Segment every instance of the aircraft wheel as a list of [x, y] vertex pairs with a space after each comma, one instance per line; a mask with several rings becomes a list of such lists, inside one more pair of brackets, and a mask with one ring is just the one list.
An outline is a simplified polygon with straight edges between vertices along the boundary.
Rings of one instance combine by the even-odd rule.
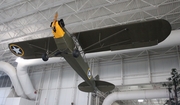
[[65, 26], [63, 19], [60, 19], [58, 22], [58, 24], [62, 26], [62, 27], [66, 27]]
[[47, 54], [45, 52], [42, 56], [42, 60], [44, 61], [48, 61], [49, 58]]
[[80, 53], [76, 48], [73, 52], [73, 57], [77, 58], [78, 56], [79, 58]]

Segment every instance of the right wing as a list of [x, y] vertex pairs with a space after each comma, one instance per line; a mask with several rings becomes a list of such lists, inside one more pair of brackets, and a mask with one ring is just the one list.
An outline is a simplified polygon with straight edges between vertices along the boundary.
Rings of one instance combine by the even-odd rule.
[[82, 32], [76, 33], [74, 34], [79, 42], [82, 48], [85, 53], [98, 52], [103, 51], [107, 51], [112, 50], [110, 51], [118, 50], [127, 49], [144, 47], [156, 45], [166, 39], [169, 35], [171, 31], [171, 26], [168, 21], [162, 19], [158, 19], [156, 20], [141, 22], [133, 23], [129, 24], [121, 25], [110, 27], [99, 29]]
[[57, 47], [53, 37], [46, 37], [48, 38], [44, 38], [31, 40], [20, 42], [11, 43], [8, 45], [11, 52], [17, 56], [21, 57], [25, 59], [31, 59], [38, 58], [42, 58], [42, 54], [46, 53], [48, 49], [48, 51], [50, 56], [48, 57], [53, 57], [54, 55], [50, 53], [54, 53], [57, 49]]

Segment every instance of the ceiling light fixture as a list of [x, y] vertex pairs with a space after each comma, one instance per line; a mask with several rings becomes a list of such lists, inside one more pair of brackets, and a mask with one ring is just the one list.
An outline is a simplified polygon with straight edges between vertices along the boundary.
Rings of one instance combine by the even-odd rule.
[[20, 57], [16, 58], [15, 62], [22, 62], [24, 59]]
[[144, 100], [142, 99], [138, 99], [138, 102], [144, 102]]

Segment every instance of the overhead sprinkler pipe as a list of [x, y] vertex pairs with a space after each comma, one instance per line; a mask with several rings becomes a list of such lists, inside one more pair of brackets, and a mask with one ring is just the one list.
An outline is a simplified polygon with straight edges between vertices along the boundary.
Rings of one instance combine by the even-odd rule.
[[154, 90], [145, 90], [133, 91], [119, 92], [115, 92], [107, 96], [104, 100], [102, 105], [112, 105], [113, 102], [120, 100], [131, 100], [146, 99], [150, 99], [165, 98], [169, 98], [169, 94], [167, 89], [158, 89]]
[[17, 75], [16, 70], [13, 66], [8, 63], [1, 61], [0, 62], [0, 70], [6, 73], [9, 77], [11, 81], [18, 96], [25, 98], [27, 97], [24, 93], [19, 81]]

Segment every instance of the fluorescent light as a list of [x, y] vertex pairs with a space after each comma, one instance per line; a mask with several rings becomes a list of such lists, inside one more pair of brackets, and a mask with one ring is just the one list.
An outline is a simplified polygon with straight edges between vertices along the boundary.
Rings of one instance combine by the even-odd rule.
[[138, 102], [144, 102], [144, 100], [143, 99], [139, 99]]
[[20, 57], [19, 57], [14, 61], [18, 62], [22, 62], [24, 59]]

